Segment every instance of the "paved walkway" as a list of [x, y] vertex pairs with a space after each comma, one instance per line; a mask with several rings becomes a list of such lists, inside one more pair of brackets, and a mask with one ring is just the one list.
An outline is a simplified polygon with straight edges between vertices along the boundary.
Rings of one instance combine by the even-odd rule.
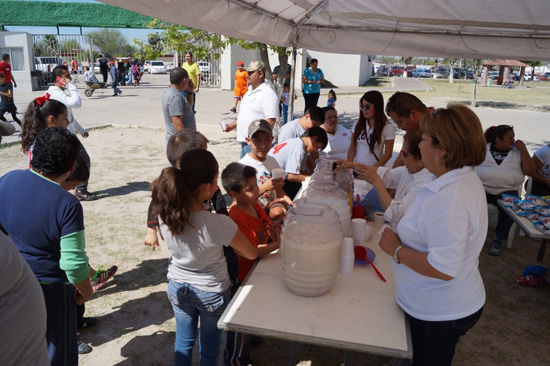
[[[145, 75], [141, 87], [121, 87], [123, 94], [119, 97], [112, 97], [112, 88], [95, 90], [93, 97], [87, 97], [83, 95], [84, 83], [76, 83], [82, 95], [83, 107], [74, 111], [75, 117], [86, 128], [110, 125], [127, 125], [164, 128], [164, 124], [160, 101], [163, 90], [168, 86], [168, 75]], [[517, 136], [526, 141], [531, 152], [543, 144], [550, 143], [550, 136], [548, 132], [550, 123], [550, 113], [525, 111], [526, 110], [502, 110], [490, 108], [476, 108], [475, 110], [485, 127], [496, 124], [510, 124], [515, 126]], [[216, 88], [201, 88], [197, 96], [196, 108], [197, 112], [196, 117], [198, 125], [205, 124], [216, 125], [223, 121], [230, 123], [237, 115], [229, 111], [233, 104], [233, 92]], [[358, 117], [358, 105], [359, 95], [370, 89], [362, 87], [349, 87], [336, 90], [339, 96], [337, 104], [341, 122], [347, 127], [351, 127]], [[393, 85], [377, 89], [383, 92], [425, 90], [431, 89], [418, 78], [394, 78]], [[43, 94], [45, 91], [21, 92], [15, 89], [15, 100], [21, 117], [31, 100]], [[304, 105], [302, 96], [298, 93], [295, 109], [298, 115], [303, 109]], [[15, 135], [3, 138], [2, 144], [19, 141], [19, 131]], [[323, 89], [319, 105], [325, 105], [327, 89]], [[424, 100], [426, 104], [431, 106], [430, 100]]]

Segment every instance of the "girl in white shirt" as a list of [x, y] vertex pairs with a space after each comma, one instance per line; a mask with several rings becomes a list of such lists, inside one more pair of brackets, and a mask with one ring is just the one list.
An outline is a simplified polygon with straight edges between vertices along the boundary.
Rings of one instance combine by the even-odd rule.
[[384, 102], [382, 94], [377, 91], [369, 91], [363, 95], [360, 101], [360, 107], [359, 118], [353, 129], [353, 134], [347, 158], [348, 161], [361, 163], [370, 166], [383, 166], [391, 159], [395, 136], [395, 130], [384, 113]]
[[414, 365], [451, 365], [458, 339], [477, 323], [481, 315], [485, 301], [484, 285], [479, 270], [479, 255], [486, 239], [488, 220], [484, 188], [473, 167], [483, 163], [486, 150], [486, 145], [480, 121], [470, 109], [462, 105], [449, 105], [447, 109], [440, 109], [423, 117], [420, 126], [422, 132], [421, 153], [424, 166], [434, 175], [427, 178], [418, 191], [415, 201], [411, 204], [398, 224], [396, 233], [387, 227], [381, 237], [380, 246], [384, 252], [392, 257], [397, 303], [404, 311], [410, 325]]
[[529, 154], [525, 145], [522, 140], [515, 140], [515, 134], [512, 126], [502, 125], [489, 127], [485, 132], [485, 137], [487, 144], [487, 150], [484, 162], [475, 169], [484, 186], [486, 193], [487, 202], [498, 207], [498, 219], [492, 244], [488, 254], [495, 256], [500, 255], [502, 244], [507, 237], [513, 222], [509, 215], [497, 204], [497, 200], [502, 198], [502, 193], [518, 196], [518, 187], [522, 184], [525, 179], [525, 175], [529, 175], [533, 173], [535, 169], [535, 165]]

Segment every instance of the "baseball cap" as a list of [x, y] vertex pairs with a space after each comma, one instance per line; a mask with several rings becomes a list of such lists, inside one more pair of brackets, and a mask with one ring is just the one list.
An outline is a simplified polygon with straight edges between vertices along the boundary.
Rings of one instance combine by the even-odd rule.
[[259, 70], [257, 69], [265, 70], [265, 66], [263, 62], [261, 61], [252, 61], [249, 65], [247, 69], [248, 72]]
[[266, 120], [260, 119], [256, 119], [251, 122], [248, 128], [248, 137], [251, 138], [255, 133], [260, 131], [266, 133], [270, 136], [272, 136], [272, 128], [270, 124]]
[[237, 65], [240, 66], [244, 66], [244, 63], [242, 61], [238, 61]]

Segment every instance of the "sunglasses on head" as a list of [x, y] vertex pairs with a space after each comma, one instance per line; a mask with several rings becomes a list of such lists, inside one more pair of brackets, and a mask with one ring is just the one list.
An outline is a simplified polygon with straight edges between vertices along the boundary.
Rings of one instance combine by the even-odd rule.
[[362, 109], [366, 109], [367, 111], [371, 109], [372, 105], [366, 104], [360, 104], [360, 108]]

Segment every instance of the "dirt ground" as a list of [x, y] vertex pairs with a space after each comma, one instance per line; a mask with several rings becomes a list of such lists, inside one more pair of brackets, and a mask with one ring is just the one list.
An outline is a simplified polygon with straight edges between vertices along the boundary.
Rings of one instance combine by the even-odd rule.
[[[90, 190], [101, 195], [97, 201], [83, 202], [85, 215], [87, 251], [93, 267], [119, 265], [118, 273], [87, 305], [86, 315], [99, 317], [99, 325], [81, 332], [81, 338], [95, 349], [92, 353], [80, 357], [80, 365], [172, 365], [175, 324], [172, 309], [165, 295], [168, 252], [164, 244], [155, 252], [142, 244], [146, 228], [146, 213], [149, 200], [149, 184], [167, 164], [164, 151], [164, 133], [163, 129], [116, 127], [90, 130], [90, 138], [82, 140], [92, 160]], [[480, 258], [480, 268], [486, 287], [487, 301], [481, 321], [462, 339], [457, 348], [454, 365], [550, 365], [550, 333], [548, 329], [550, 322], [550, 287], [546, 284], [542, 290], [520, 287], [514, 281], [527, 265], [539, 264], [535, 260], [540, 243], [517, 235], [512, 249], [504, 249], [502, 257], [490, 257], [484, 249]], [[222, 134], [216, 125], [199, 125], [199, 129], [210, 139], [209, 149], [217, 157], [221, 169], [230, 162], [237, 160], [239, 147], [232, 136]], [[288, 365], [291, 346], [287, 341], [267, 339], [251, 352], [255, 365]], [[344, 358], [344, 351], [301, 344], [297, 345], [297, 365], [340, 365]], [[25, 160], [18, 144], [0, 149], [0, 176], [11, 170], [25, 168]], [[387, 357], [351, 352], [350, 365], [381, 365], [388, 361]], [[492, 214], [488, 238], [493, 236], [496, 215]], [[548, 254], [542, 265], [548, 265]]]

